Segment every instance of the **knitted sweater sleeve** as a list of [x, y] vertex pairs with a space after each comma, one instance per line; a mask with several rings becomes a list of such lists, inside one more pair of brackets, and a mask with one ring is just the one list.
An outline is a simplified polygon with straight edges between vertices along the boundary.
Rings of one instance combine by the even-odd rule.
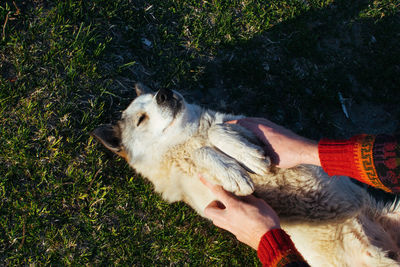
[[258, 247], [257, 254], [263, 266], [274, 267], [302, 267], [309, 266], [298, 252], [290, 238], [283, 229], [273, 229], [264, 234], [264, 235], [261, 239]]
[[355, 136], [347, 140], [335, 140], [323, 139], [318, 143], [319, 156], [322, 168], [330, 175], [344, 175], [349, 176], [364, 183], [389, 192], [400, 193], [400, 136], [380, 135], [368, 135], [364, 134]]

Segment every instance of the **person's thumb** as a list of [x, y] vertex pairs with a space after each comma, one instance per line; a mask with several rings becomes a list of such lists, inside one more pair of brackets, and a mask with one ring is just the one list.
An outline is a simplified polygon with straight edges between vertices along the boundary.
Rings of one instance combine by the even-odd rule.
[[224, 212], [225, 206], [220, 202], [216, 200], [208, 204], [204, 210], [204, 215], [214, 221], [216, 219], [220, 217], [222, 212]]
[[227, 212], [225, 208], [221, 202], [217, 201], [212, 201], [204, 210], [204, 215], [212, 221], [214, 225], [221, 228], [229, 231], [229, 221], [227, 220], [228, 216]]

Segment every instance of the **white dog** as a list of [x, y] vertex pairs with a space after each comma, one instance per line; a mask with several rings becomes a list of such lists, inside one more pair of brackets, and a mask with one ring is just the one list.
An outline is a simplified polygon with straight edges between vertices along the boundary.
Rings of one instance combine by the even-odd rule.
[[115, 125], [104, 125], [94, 130], [93, 135], [112, 151], [125, 158], [130, 165], [153, 183], [156, 191], [162, 194], [163, 198], [169, 202], [184, 201], [196, 210], [202, 217], [204, 209], [215, 197], [200, 181], [198, 177], [199, 173], [237, 195], [247, 195], [252, 193], [266, 200], [280, 216], [282, 228], [289, 233], [299, 251], [311, 266], [399, 266], [400, 254], [399, 244], [400, 240], [399, 208], [395, 206], [386, 207], [378, 203], [367, 194], [365, 190], [352, 183], [347, 177], [330, 178], [320, 168], [313, 166], [301, 166], [290, 169], [281, 169], [271, 166], [256, 138], [250, 132], [237, 125], [223, 123], [240, 117], [203, 109], [196, 105], [186, 103], [179, 93], [163, 89], [155, 93], [138, 84], [136, 88], [138, 96], [123, 113], [120, 121]]

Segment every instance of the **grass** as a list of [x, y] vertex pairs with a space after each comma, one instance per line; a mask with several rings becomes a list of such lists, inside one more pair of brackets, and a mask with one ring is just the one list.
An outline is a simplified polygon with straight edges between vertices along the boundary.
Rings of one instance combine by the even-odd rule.
[[[400, 68], [400, 49], [398, 45], [400, 22], [400, 2], [391, 0], [363, 1], [318, 0], [260, 1], [254, 0], [232, 1], [119, 0], [113, 1], [37, 1], [1, 1], [0, 6], [0, 72], [0, 261], [6, 265], [120, 265], [258, 265], [255, 252], [236, 241], [234, 237], [196, 215], [189, 207], [181, 203], [167, 204], [152, 189], [150, 184], [91, 138], [88, 133], [98, 125], [114, 121], [134, 97], [133, 83], [141, 81], [155, 89], [166, 87], [180, 90], [189, 99], [202, 105], [228, 112], [267, 117], [311, 138], [332, 137], [345, 137], [358, 132], [390, 132], [399, 130]], [[351, 118], [345, 119], [338, 97], [339, 91], [345, 99]]]

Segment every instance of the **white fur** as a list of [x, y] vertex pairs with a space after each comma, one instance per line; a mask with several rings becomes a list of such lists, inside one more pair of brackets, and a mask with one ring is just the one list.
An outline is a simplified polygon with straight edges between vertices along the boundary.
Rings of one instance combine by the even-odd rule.
[[[239, 117], [201, 109], [195, 105], [187, 104], [179, 94], [174, 91], [174, 95], [182, 100], [182, 109], [176, 115], [165, 107], [159, 107], [153, 94], [145, 94], [137, 97], [123, 113], [121, 125], [122, 143], [127, 152], [129, 164], [153, 183], [156, 191], [162, 194], [163, 198], [170, 202], [177, 201], [184, 201], [195, 209], [202, 217], [204, 208], [215, 198], [205, 186], [199, 181], [198, 174], [202, 173], [205, 177], [221, 185], [227, 190], [239, 195], [247, 195], [255, 191], [256, 195], [265, 199], [279, 214], [282, 226], [291, 236], [299, 251], [312, 266], [399, 266], [399, 214], [396, 207], [391, 210], [378, 204], [361, 188], [355, 185], [346, 177], [329, 177], [319, 168], [311, 166], [303, 166], [285, 170], [271, 167], [269, 159], [264, 156], [262, 148], [257, 144], [256, 138], [239, 126], [222, 123]], [[138, 126], [136, 124], [139, 116], [145, 112], [148, 119]], [[395, 260], [386, 256], [390, 252]]]

